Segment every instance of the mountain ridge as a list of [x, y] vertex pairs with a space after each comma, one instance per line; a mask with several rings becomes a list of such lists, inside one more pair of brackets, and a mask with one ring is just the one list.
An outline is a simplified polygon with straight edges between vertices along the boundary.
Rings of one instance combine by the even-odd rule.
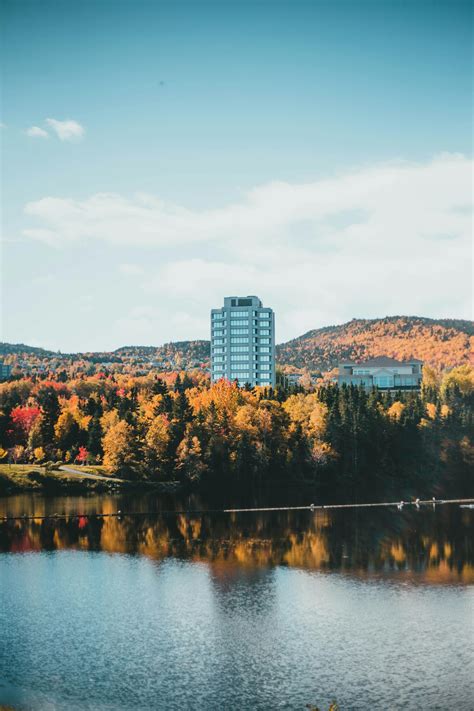
[[[439, 369], [449, 368], [469, 362], [474, 348], [474, 322], [463, 319], [437, 319], [415, 316], [392, 316], [376, 319], [353, 319], [345, 323], [312, 329], [302, 335], [276, 346], [277, 362], [281, 365], [298, 369], [327, 370], [334, 368], [341, 359], [361, 360], [384, 355], [403, 360], [414, 356]], [[125, 358], [151, 358], [166, 365], [189, 367], [192, 362], [196, 366], [209, 361], [209, 340], [197, 339], [195, 340], [170, 342], [159, 346], [122, 346], [112, 351], [63, 353], [24, 344], [0, 343], [0, 355], [34, 355], [40, 358], [81, 359], [97, 362]]]

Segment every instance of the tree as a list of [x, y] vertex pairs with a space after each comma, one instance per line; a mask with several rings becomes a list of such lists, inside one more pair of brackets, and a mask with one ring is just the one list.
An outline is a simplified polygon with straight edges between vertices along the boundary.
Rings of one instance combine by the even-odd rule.
[[10, 416], [13, 429], [13, 437], [18, 444], [26, 445], [27, 443], [29, 434], [36, 420], [40, 414], [40, 410], [38, 407], [30, 406], [19, 406], [12, 409]]
[[97, 412], [90, 421], [88, 426], [87, 439], [87, 448], [92, 455], [96, 457], [101, 457], [103, 454], [102, 442], [103, 432], [100, 415]]
[[62, 452], [64, 452], [72, 448], [78, 444], [80, 428], [73, 414], [68, 410], [64, 410], [59, 416], [55, 425], [54, 431], [58, 446]]
[[46, 455], [44, 450], [42, 447], [38, 447], [34, 449], [34, 457], [37, 462], [41, 462], [44, 461]]
[[191, 482], [199, 482], [206, 468], [202, 458], [202, 452], [200, 443], [197, 437], [188, 435], [182, 441], [178, 447], [176, 457], [176, 469], [180, 477]]
[[60, 408], [56, 391], [52, 385], [40, 387], [37, 395], [37, 399], [41, 409], [40, 429], [41, 445], [47, 453], [53, 450], [55, 433], [54, 431], [55, 425], [60, 413]]
[[162, 414], [153, 418], [149, 425], [145, 436], [144, 447], [144, 457], [146, 470], [152, 474], [162, 475], [167, 469], [168, 465], [168, 452], [170, 441], [170, 421], [166, 415]]
[[104, 465], [111, 473], [118, 474], [122, 476], [131, 476], [133, 473], [133, 468], [135, 464], [133, 430], [131, 426], [122, 419], [118, 423], [109, 428], [103, 438], [102, 444], [104, 453]]
[[83, 466], [88, 460], [89, 454], [86, 448], [82, 446], [80, 448], [79, 446], [79, 451], [76, 457], [76, 460], [80, 462]]
[[19, 461], [23, 460], [25, 455], [25, 447], [21, 445], [15, 445], [10, 451], [11, 456], [15, 464]]

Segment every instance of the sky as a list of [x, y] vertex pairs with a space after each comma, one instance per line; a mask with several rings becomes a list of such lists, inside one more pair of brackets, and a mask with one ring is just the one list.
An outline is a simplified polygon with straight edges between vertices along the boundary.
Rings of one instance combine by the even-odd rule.
[[125, 345], [159, 345], [169, 341], [209, 338], [209, 309], [222, 306], [224, 296], [255, 294], [275, 310], [277, 342], [284, 342], [309, 330], [358, 318], [410, 315], [472, 319], [472, 8], [465, 0], [298, 0], [208, 1], [154, 0], [1, 0], [2, 299], [1, 340], [36, 345], [64, 352], [113, 349]]

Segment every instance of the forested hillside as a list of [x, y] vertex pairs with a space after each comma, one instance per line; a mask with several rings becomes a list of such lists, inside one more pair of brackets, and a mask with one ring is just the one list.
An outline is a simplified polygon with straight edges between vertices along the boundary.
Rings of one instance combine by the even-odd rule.
[[[474, 322], [454, 319], [436, 320], [419, 317], [396, 316], [382, 319], [355, 319], [345, 324], [313, 330], [286, 343], [277, 346], [277, 361], [279, 365], [312, 370], [329, 371], [342, 359], [359, 360], [385, 355], [402, 360], [413, 356], [438, 369], [442, 370], [469, 363], [474, 349]], [[96, 364], [102, 368], [102, 364], [117, 364], [132, 368], [172, 370], [178, 371], [209, 366], [210, 354], [210, 343], [206, 340], [172, 342], [159, 346], [125, 346], [111, 352], [63, 354], [19, 344], [0, 343], [0, 355], [15, 368], [23, 358], [20, 370], [23, 374], [27, 373], [26, 365], [40, 365], [47, 372], [63, 368], [72, 363]]]
[[313, 330], [284, 344], [277, 346], [277, 358], [280, 364], [287, 364], [299, 368], [305, 368], [326, 371], [336, 366], [341, 359], [348, 359], [356, 361], [384, 355], [402, 360], [415, 357], [438, 369], [444, 369], [468, 363], [474, 348], [474, 322], [454, 319], [436, 320], [419, 317], [396, 316], [382, 319], [355, 319], [345, 324]]
[[203, 340], [197, 340], [193, 341], [183, 341], [167, 343], [161, 346], [149, 346], [145, 347], [137, 346], [128, 346], [122, 347], [113, 352], [115, 355], [132, 357], [137, 356], [153, 356], [156, 360], [173, 362], [180, 361], [190, 361], [203, 362], [209, 360], [210, 350], [210, 345], [209, 341]]

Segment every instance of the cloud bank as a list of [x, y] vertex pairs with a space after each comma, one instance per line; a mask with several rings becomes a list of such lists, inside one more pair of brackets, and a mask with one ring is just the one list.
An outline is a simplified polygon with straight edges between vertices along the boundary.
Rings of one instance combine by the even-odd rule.
[[[172, 337], [196, 337], [206, 335], [208, 306], [219, 305], [225, 293], [257, 293], [280, 313], [279, 338], [286, 338], [319, 325], [346, 320], [352, 317], [407, 313], [438, 316], [470, 316], [471, 290], [472, 160], [457, 154], [442, 154], [425, 163], [395, 162], [369, 166], [337, 176], [308, 183], [273, 182], [250, 189], [238, 203], [194, 211], [182, 205], [166, 203], [154, 196], [140, 194], [130, 197], [109, 193], [96, 194], [83, 201], [49, 196], [26, 205], [25, 213], [36, 222], [25, 230], [26, 236], [60, 248], [95, 241], [134, 250], [133, 263], [139, 262], [136, 255], [142, 253], [144, 275], [141, 279], [144, 304], [165, 303], [163, 310], [153, 307], [123, 317], [122, 324], [133, 330], [134, 321], [140, 326], [135, 338], [144, 337], [162, 318], [170, 320], [170, 308], [177, 319]], [[150, 250], [156, 250], [156, 259], [150, 256]], [[152, 342], [149, 332], [145, 342]]]

